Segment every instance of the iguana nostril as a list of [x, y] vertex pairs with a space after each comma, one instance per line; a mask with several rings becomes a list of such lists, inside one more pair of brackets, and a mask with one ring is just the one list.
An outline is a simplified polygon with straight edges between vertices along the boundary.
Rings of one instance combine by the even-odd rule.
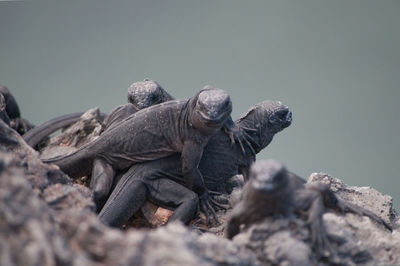
[[289, 111], [286, 116], [286, 120], [288, 121], [292, 121], [292, 112]]

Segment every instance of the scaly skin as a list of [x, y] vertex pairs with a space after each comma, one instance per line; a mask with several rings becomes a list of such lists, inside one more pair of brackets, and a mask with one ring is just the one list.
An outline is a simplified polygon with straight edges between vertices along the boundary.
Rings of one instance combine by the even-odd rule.
[[[200, 208], [205, 213], [209, 224], [209, 211], [213, 214], [214, 210], [211, 204], [220, 205], [213, 201], [209, 202], [200, 195], [200, 199], [195, 193], [185, 186], [185, 180], [181, 168], [178, 154], [150, 162], [133, 165], [118, 183], [99, 215], [100, 220], [107, 225], [116, 226], [122, 226], [141, 206], [146, 198], [163, 207], [175, 209], [174, 214], [170, 217], [169, 221], [179, 220], [187, 224], [196, 214], [200, 201]], [[240, 127], [245, 127], [249, 130], [248, 143], [245, 147], [244, 155], [240, 144], [236, 143], [231, 147], [229, 137], [220, 129], [209, 141], [205, 148], [199, 165], [199, 169], [203, 176], [206, 187], [211, 190], [225, 192], [225, 184], [228, 179], [239, 173], [247, 172], [246, 170], [255, 159], [254, 152], [259, 152], [271, 142], [275, 134], [290, 125], [292, 117], [289, 108], [277, 101], [263, 101], [253, 107], [235, 123]]]
[[152, 80], [144, 79], [146, 80], [133, 83], [128, 89], [127, 97], [128, 99], [128, 104], [121, 105], [112, 110], [108, 116], [104, 119], [103, 124], [103, 131], [111, 128], [119, 122], [123, 120], [130, 115], [142, 109], [158, 104], [175, 99], [167, 93], [158, 83]]
[[300, 177], [290, 172], [279, 162], [272, 160], [265, 160], [254, 163], [250, 171], [250, 180], [244, 187], [241, 201], [235, 207], [232, 212], [231, 216], [228, 220], [226, 230], [226, 236], [230, 239], [239, 233], [241, 224], [247, 229], [251, 224], [259, 222], [268, 216], [281, 215], [289, 217], [295, 214], [301, 217], [305, 215], [305, 217], [310, 227], [311, 241], [317, 255], [320, 256], [327, 252], [334, 257], [336, 256], [335, 252], [331, 248], [322, 218], [323, 214], [329, 210], [336, 210], [342, 212], [350, 212], [367, 216], [378, 223], [383, 225], [391, 231], [391, 227], [382, 219], [370, 211], [363, 208], [346, 202], [334, 194], [327, 185], [321, 184], [315, 184], [309, 185]]
[[163, 89], [156, 81], [145, 79], [146, 80], [133, 83], [128, 89], [127, 97], [129, 102], [134, 105], [138, 110], [143, 109], [153, 105], [173, 100], [175, 99]]
[[[127, 96], [128, 100], [128, 104], [121, 105], [112, 110], [109, 115], [104, 118], [102, 132], [112, 127], [130, 115], [142, 109], [161, 103], [175, 99], [169, 94], [156, 82], [152, 80], [145, 79], [144, 81], [135, 82], [129, 87]], [[26, 142], [32, 147], [34, 147], [42, 141], [50, 134], [60, 129], [70, 125], [78, 121], [80, 117], [83, 113], [76, 113], [61, 116], [50, 120], [41, 125], [30, 130], [23, 136]], [[232, 143], [236, 140], [243, 147], [242, 142], [245, 138], [246, 132], [239, 128], [236, 128], [231, 117], [229, 117], [224, 126], [226, 132], [230, 137]], [[244, 148], [241, 149], [244, 153]]]
[[15, 130], [20, 134], [22, 135], [32, 128], [33, 128], [33, 125], [28, 121], [20, 116], [20, 111], [17, 103], [15, 99], [8, 89], [7, 87], [0, 85], [0, 94], [2, 94], [4, 98], [4, 102], [5, 106], [4, 110], [8, 117], [8, 119], [5, 117], [3, 112], [1, 119], [7, 123], [7, 120], [9, 120], [8, 124]]
[[15, 99], [8, 89], [7, 87], [0, 85], [0, 93], [3, 94], [3, 95], [5, 99], [6, 111], [10, 119], [19, 118], [20, 116], [20, 111], [17, 103]]
[[[94, 171], [92, 176], [99, 180], [93, 187], [96, 199], [96, 193], [101, 194], [97, 198], [105, 197], [103, 188], [108, 186], [110, 179], [109, 177], [114, 175], [116, 170], [123, 170], [135, 163], [159, 159], [177, 152], [181, 154], [182, 171], [185, 178], [186, 185], [202, 195], [206, 193], [202, 177], [198, 169], [198, 165], [202, 154], [203, 148], [214, 133], [221, 128], [230, 115], [232, 106], [229, 96], [224, 90], [209, 88], [201, 90], [195, 97], [186, 100], [177, 100], [153, 106], [135, 113], [103, 133], [99, 138], [83, 146], [76, 151], [69, 155], [45, 161], [47, 163], [55, 163], [66, 173], [74, 179], [89, 174], [93, 167]], [[96, 168], [95, 162], [99, 162], [100, 168]], [[106, 169], [102, 172], [96, 172], [96, 169]], [[108, 178], [101, 177], [103, 172]]]
[[[117, 107], [103, 120], [103, 132], [109, 130], [132, 114], [139, 110], [162, 102], [169, 101], [173, 99], [157, 82], [150, 80], [143, 80], [145, 81], [135, 82], [129, 87], [127, 96], [129, 103]], [[94, 199], [99, 210], [102, 207], [107, 197], [112, 186], [113, 180], [115, 173], [112, 167], [110, 167], [101, 159], [95, 159], [92, 164], [93, 166], [90, 187], [94, 192]], [[51, 133], [59, 129], [75, 122], [79, 119], [79, 113], [58, 117], [47, 122], [38, 127], [33, 129], [24, 136], [25, 140], [33, 147], [35, 146]], [[242, 141], [249, 142], [245, 137], [247, 133], [245, 130], [235, 126], [230, 115], [224, 125], [225, 132], [230, 138], [232, 144], [236, 138], [244, 153]]]

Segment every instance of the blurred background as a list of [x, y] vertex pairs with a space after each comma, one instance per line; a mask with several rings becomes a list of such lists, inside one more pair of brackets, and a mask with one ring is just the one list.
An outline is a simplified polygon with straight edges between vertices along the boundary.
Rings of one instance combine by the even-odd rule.
[[132, 82], [149, 78], [157, 81], [176, 98], [185, 98], [193, 95], [205, 85], [209, 84], [229, 91], [233, 104], [233, 119], [237, 118], [254, 104], [265, 99], [280, 100], [291, 108], [293, 115], [293, 125], [277, 135], [269, 147], [259, 154], [258, 158], [274, 158], [280, 160], [292, 171], [306, 178], [313, 172], [326, 172], [350, 185], [371, 186], [394, 197], [396, 209], [400, 207], [400, 180], [398, 171], [400, 150], [399, 132], [400, 126], [400, 28], [400, 1], [339, 0], [335, 1], [318, 0], [288, 1], [172, 1], [84, 1], [18, 1], [0, 2], [0, 83], [8, 87], [17, 99], [24, 117], [37, 124], [62, 114], [86, 110], [98, 106], [102, 112], [108, 112], [117, 105], [126, 103], [126, 90]]

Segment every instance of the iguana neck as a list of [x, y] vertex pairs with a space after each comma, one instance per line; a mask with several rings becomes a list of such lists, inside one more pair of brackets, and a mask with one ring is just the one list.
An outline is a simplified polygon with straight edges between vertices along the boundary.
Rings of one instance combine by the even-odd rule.
[[246, 117], [237, 122], [238, 126], [246, 127], [255, 130], [255, 132], [248, 132], [249, 136], [254, 140], [252, 142], [251, 140], [247, 139], [250, 144], [256, 153], [258, 153], [263, 149], [271, 142], [273, 137], [273, 133], [269, 131], [267, 123], [269, 122], [265, 121], [261, 121], [261, 119], [255, 119], [251, 117], [251, 118]]

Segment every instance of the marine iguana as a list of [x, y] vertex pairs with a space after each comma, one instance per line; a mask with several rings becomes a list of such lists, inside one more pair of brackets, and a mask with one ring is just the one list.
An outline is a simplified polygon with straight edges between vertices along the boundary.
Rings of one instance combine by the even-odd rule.
[[145, 80], [133, 83], [128, 89], [127, 95], [128, 103], [117, 107], [111, 111], [109, 115], [105, 119], [104, 118], [102, 132], [114, 126], [121, 121], [130, 115], [142, 109], [161, 103], [173, 100], [175, 99], [165, 91], [156, 81], [145, 79]]
[[[77, 113], [73, 113], [60, 116], [57, 117], [43, 123], [42, 124], [31, 129], [22, 136], [26, 143], [34, 149], [40, 143], [47, 137], [51, 134], [60, 129], [64, 128], [73, 124], [78, 121], [85, 112], [79, 112]], [[100, 119], [105, 117], [105, 114], [100, 114]]]
[[294, 215], [305, 216], [310, 227], [311, 241], [312, 245], [316, 250], [318, 256], [325, 251], [334, 254], [330, 247], [330, 243], [322, 219], [323, 214], [329, 210], [336, 210], [342, 212], [351, 212], [360, 215], [364, 215], [391, 230], [391, 226], [387, 224], [384, 220], [370, 211], [359, 206], [354, 205], [343, 200], [334, 194], [330, 189], [328, 185], [322, 184], [306, 184], [306, 181], [300, 177], [290, 172], [280, 163], [274, 160], [264, 160], [254, 163], [250, 170], [250, 179], [243, 189], [241, 201], [235, 206], [227, 222], [226, 231], [226, 237], [231, 239], [239, 232], [242, 225], [247, 228], [252, 224], [259, 222], [268, 216], [277, 216], [290, 217]]
[[[105, 131], [106, 129], [141, 109], [160, 103], [168, 101], [173, 99], [158, 83], [152, 80], [146, 79], [144, 81], [134, 82], [128, 89], [127, 96], [128, 104], [121, 105], [112, 110], [108, 115], [104, 114], [101, 114], [102, 124], [102, 131]], [[54, 132], [60, 129], [71, 125], [79, 120], [83, 112], [74, 113], [60, 116], [52, 119], [30, 130], [23, 135], [24, 140], [33, 148], [49, 135]]]
[[[102, 124], [102, 133], [113, 128], [119, 123], [131, 115], [142, 109], [161, 103], [173, 100], [173, 99], [156, 81], [145, 79], [144, 81], [136, 82], [129, 87], [127, 93], [128, 103], [117, 107], [111, 111], [109, 115], [106, 116]], [[94, 199], [98, 212], [103, 206], [112, 186], [115, 173], [102, 159], [94, 159], [92, 174], [89, 187], [93, 190]]]
[[[108, 130], [130, 115], [140, 110], [156, 104], [168, 101], [173, 100], [172, 96], [165, 91], [158, 83], [152, 80], [147, 79], [133, 83], [128, 89], [127, 97], [129, 103], [117, 107], [113, 110], [104, 119], [102, 125], [102, 132]], [[98, 208], [101, 208], [111, 188], [114, 174], [110, 167], [109, 167], [101, 161], [95, 160], [93, 163], [93, 175], [91, 179], [90, 187], [94, 190], [94, 199]], [[53, 119], [29, 131], [24, 137], [28, 144], [34, 147], [52, 132], [69, 125], [77, 121], [82, 113], [76, 113], [74, 114], [64, 115]], [[232, 119], [230, 115], [224, 125], [225, 132], [229, 135], [232, 143], [236, 140], [240, 145], [244, 152], [242, 141], [246, 142], [248, 138], [246, 128], [235, 127]]]
[[93, 189], [95, 199], [98, 203], [106, 197], [116, 170], [121, 170], [127, 168], [135, 163], [159, 159], [174, 153], [181, 153], [182, 172], [187, 186], [194, 189], [198, 194], [208, 197], [201, 174], [197, 168], [205, 145], [211, 136], [226, 123], [232, 110], [232, 104], [228, 95], [225, 91], [207, 86], [193, 97], [185, 100], [175, 100], [157, 105], [138, 111], [101, 134], [99, 138], [81, 147], [70, 155], [43, 161], [47, 163], [55, 163], [72, 178], [88, 175], [93, 168], [92, 179], [95, 178]]
[[[199, 203], [199, 197], [189, 188], [185, 186], [185, 179], [181, 169], [179, 155], [173, 155], [157, 160], [134, 165], [122, 177], [113, 191], [99, 215], [100, 220], [105, 224], [118, 227], [123, 225], [143, 204], [147, 198], [158, 205], [167, 208], [176, 208], [169, 221], [179, 220], [187, 224], [193, 219], [197, 212]], [[203, 176], [205, 185], [208, 189], [220, 192], [225, 192], [225, 184], [228, 179], [239, 173], [246, 173], [246, 170], [255, 159], [255, 155], [269, 144], [272, 140], [274, 135], [290, 125], [292, 120], [292, 115], [288, 107], [279, 102], [267, 100], [253, 106], [235, 123], [240, 127], [251, 129], [244, 155], [238, 142], [231, 148], [229, 137], [220, 129], [209, 141], [205, 148], [199, 165], [199, 169]], [[221, 207], [218, 203], [212, 200], [208, 202], [200, 197], [200, 209], [206, 214], [207, 224], [209, 224], [209, 210], [213, 215], [216, 221], [215, 214], [210, 202], [215, 205]]]
[[[4, 104], [5, 106], [4, 111], [1, 119], [6, 123], [9, 125], [20, 134], [22, 135], [33, 127], [33, 126], [30, 122], [23, 118], [21, 118], [19, 107], [14, 97], [10, 92], [6, 86], [0, 85], [0, 94], [2, 94], [4, 98], [3, 106]], [[8, 119], [4, 117], [5, 113], [7, 115]], [[7, 123], [7, 119], [8, 120], [10, 121]]]
[[139, 81], [132, 84], [128, 89], [127, 95], [128, 101], [138, 109], [143, 109], [153, 105], [161, 103], [172, 100], [175, 100], [159, 83], [153, 80], [147, 79], [142, 80], [144, 81]]

